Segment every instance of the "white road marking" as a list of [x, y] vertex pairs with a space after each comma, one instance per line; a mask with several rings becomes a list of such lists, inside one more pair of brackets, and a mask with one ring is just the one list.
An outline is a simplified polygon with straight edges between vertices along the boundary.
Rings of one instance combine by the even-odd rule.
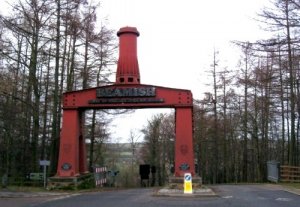
[[292, 200], [293, 199], [287, 198], [279, 198], [275, 199], [277, 201], [281, 201], [288, 202]]
[[48, 199], [46, 202], [58, 200], [60, 200], [71, 197], [81, 195], [78, 193], [76, 194], [71, 194], [57, 197]]
[[233, 196], [223, 196], [222, 198], [226, 199], [233, 198]]
[[259, 200], [266, 200], [268, 198], [262, 197], [258, 197]]

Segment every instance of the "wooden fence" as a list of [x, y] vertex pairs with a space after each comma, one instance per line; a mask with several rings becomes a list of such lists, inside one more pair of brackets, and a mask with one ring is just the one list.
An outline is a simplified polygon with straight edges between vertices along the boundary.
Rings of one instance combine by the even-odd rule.
[[299, 182], [300, 184], [300, 167], [284, 165], [281, 165], [280, 168], [280, 181], [283, 182], [294, 182], [292, 183]]

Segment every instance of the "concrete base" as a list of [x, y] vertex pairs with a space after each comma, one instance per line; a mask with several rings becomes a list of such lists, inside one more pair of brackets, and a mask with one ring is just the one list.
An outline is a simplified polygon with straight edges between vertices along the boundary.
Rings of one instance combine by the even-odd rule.
[[[182, 183], [183, 185], [184, 179], [183, 177], [176, 177], [174, 176], [169, 178], [169, 183]], [[193, 178], [192, 176], [192, 181], [193, 183], [197, 183], [201, 185], [202, 183], [202, 178], [198, 176], [194, 176]]]
[[82, 183], [90, 181], [91, 179], [94, 180], [94, 177], [92, 173], [82, 175], [73, 177], [65, 177], [67, 178], [61, 177], [50, 177], [48, 181], [48, 188], [51, 189], [77, 189]]
[[192, 176], [193, 193], [191, 194], [184, 194], [184, 178], [182, 177], [170, 177], [168, 186], [158, 190], [154, 193], [154, 196], [163, 196], [182, 197], [193, 197], [212, 196], [217, 196], [213, 190], [207, 187], [202, 185], [202, 178], [198, 176], [194, 176], [193, 178]]
[[211, 189], [204, 186], [200, 187], [202, 188], [193, 188], [193, 193], [191, 194], [184, 194], [184, 191], [182, 190], [176, 189], [172, 189], [168, 187], [162, 188], [155, 192], [154, 196], [161, 196], [178, 197], [204, 197], [217, 196], [217, 194]]
[[[182, 177], [170, 177], [169, 180], [169, 186], [167, 186], [171, 189], [174, 189], [183, 190], [184, 184], [184, 178]], [[192, 176], [192, 184], [193, 188], [201, 188], [202, 184], [202, 178], [198, 176], [194, 176], [193, 178]]]

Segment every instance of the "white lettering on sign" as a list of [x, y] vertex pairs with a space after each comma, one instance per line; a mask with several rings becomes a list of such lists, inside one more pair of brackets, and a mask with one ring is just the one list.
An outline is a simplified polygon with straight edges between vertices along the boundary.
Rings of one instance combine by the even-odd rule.
[[152, 97], [156, 96], [156, 88], [154, 87], [142, 87], [140, 88], [97, 88], [96, 90], [96, 94], [97, 98], [107, 98], [126, 97]]

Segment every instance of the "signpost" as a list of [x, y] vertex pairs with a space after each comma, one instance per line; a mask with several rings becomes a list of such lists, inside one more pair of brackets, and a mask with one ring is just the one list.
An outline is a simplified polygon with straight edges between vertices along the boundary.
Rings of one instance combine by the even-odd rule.
[[193, 193], [192, 186], [192, 177], [191, 173], [185, 173], [184, 176], [184, 194], [191, 194]]
[[50, 164], [50, 161], [48, 160], [40, 160], [39, 162], [40, 166], [43, 166], [43, 170], [44, 184], [44, 188], [46, 188], [46, 182], [47, 178], [46, 173], [47, 166], [51, 165]]

